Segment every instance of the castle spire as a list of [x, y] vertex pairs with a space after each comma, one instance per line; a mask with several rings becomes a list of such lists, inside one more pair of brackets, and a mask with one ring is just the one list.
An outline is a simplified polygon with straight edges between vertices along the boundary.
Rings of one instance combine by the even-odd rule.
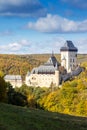
[[52, 50], [51, 58], [52, 57], [54, 57], [54, 51]]

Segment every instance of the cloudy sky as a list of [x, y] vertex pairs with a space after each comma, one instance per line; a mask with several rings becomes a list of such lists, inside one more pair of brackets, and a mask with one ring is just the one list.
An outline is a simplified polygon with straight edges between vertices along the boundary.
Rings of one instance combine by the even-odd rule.
[[19, 54], [46, 53], [50, 53], [54, 50], [54, 53], [60, 53], [60, 47], [64, 44], [66, 40], [72, 40], [75, 45], [78, 49], [80, 54], [81, 53], [87, 53], [87, 0], [72, 0], [74, 1], [66, 0], [0, 0], [0, 54]]

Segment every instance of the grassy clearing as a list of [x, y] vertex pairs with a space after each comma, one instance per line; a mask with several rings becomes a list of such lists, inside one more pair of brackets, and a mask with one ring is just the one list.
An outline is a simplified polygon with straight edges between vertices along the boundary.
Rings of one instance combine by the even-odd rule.
[[63, 115], [63, 114], [49, 112], [41, 110], [34, 109], [30, 109], [14, 106], [6, 104], [2, 104], [1, 102], [0, 107], [0, 130], [87, 130], [87, 118], [83, 117], [76, 117], [67, 115]]

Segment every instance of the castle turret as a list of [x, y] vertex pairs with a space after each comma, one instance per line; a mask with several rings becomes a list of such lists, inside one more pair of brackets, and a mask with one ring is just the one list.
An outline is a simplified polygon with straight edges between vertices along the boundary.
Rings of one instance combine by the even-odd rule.
[[63, 47], [62, 46], [60, 50], [61, 54], [61, 66], [65, 66], [64, 67], [67, 71], [68, 72], [72, 72], [70, 71], [74, 70], [77, 65], [77, 53], [78, 49], [76, 48], [72, 42], [73, 41], [66, 41], [66, 42]]

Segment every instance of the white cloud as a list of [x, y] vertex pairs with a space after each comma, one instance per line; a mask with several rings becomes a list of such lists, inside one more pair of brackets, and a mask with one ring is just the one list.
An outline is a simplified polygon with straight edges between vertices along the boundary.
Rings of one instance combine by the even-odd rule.
[[87, 20], [82, 21], [78, 22], [80, 21], [75, 21], [64, 18], [57, 15], [54, 15], [48, 14], [47, 17], [40, 18], [35, 22], [29, 22], [26, 26], [27, 29], [31, 29], [36, 30], [42, 32], [57, 33], [66, 33], [81, 32], [87, 32]]
[[[45, 39], [41, 41], [37, 42], [39, 41], [35, 42], [35, 41], [32, 42], [24, 39], [17, 42], [10, 43], [6, 45], [0, 45], [0, 53], [3, 54], [34, 54], [38, 53], [36, 54], [45, 53], [51, 53], [53, 50], [55, 55], [55, 53], [60, 53], [60, 49], [62, 45], [63, 46], [67, 39], [66, 39], [62, 37], [58, 37], [57, 35], [55, 36], [50, 37], [50, 39]], [[77, 38], [76, 40], [72, 40], [72, 41], [74, 44], [78, 49], [78, 53], [87, 53], [87, 39], [85, 38], [81, 39], [83, 38]], [[70, 40], [69, 38], [68, 40]]]
[[82, 53], [85, 54], [83, 53], [87, 54], [87, 38], [80, 38], [74, 41], [74, 42], [78, 49], [78, 53]]
[[30, 46], [31, 44], [31, 42], [27, 40], [24, 39], [22, 40], [18, 43], [22, 46]]
[[19, 54], [23, 52], [28, 48], [31, 46], [31, 42], [30, 42], [27, 40], [20, 40], [22, 41], [11, 43], [10, 43], [7, 45], [0, 45], [0, 53], [10, 54], [12, 53], [15, 54], [13, 53], [18, 54]]
[[21, 49], [21, 45], [15, 42], [16, 43], [12, 43], [11, 45], [11, 43], [7, 45], [1, 45], [0, 48], [0, 52], [7, 53], [19, 51]]
[[15, 51], [19, 51], [21, 49], [21, 45], [20, 44], [15, 42], [16, 43], [9, 44], [7, 48], [8, 50]]

